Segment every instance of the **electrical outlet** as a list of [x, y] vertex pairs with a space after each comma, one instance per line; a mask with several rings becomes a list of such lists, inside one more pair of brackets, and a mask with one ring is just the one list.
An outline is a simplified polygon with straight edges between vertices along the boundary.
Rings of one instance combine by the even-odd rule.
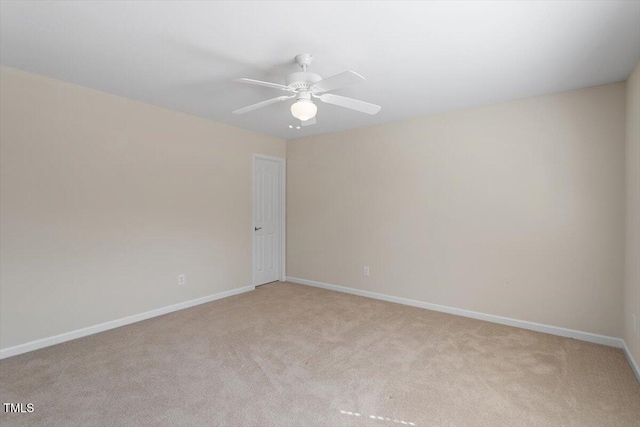
[[178, 285], [185, 285], [186, 283], [186, 275], [184, 274], [180, 274], [178, 277]]
[[637, 318], [635, 314], [632, 315], [633, 333], [636, 334], [637, 334]]
[[364, 266], [363, 271], [363, 275], [365, 276], [369, 276], [370, 272], [369, 271], [369, 266]]

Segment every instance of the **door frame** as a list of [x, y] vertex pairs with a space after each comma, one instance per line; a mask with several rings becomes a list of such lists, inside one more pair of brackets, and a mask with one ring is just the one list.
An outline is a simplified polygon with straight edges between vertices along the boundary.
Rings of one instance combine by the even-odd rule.
[[280, 268], [279, 281], [286, 281], [286, 159], [257, 153], [252, 153], [252, 173], [251, 177], [252, 185], [251, 217], [252, 249], [251, 259], [252, 265], [252, 285], [256, 287], [256, 279], [255, 270], [256, 264], [255, 256], [256, 250], [255, 246], [256, 242], [255, 235], [255, 208], [254, 204], [256, 199], [255, 176], [255, 167], [257, 158], [276, 162], [279, 166], [280, 172], [279, 198], [280, 198], [280, 228], [279, 232], [280, 246]]

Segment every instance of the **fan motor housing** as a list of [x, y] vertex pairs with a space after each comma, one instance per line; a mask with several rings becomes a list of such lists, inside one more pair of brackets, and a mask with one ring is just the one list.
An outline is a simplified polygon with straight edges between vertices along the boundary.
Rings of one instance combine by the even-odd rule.
[[297, 89], [305, 90], [309, 89], [311, 85], [323, 79], [320, 76], [314, 73], [308, 72], [297, 72], [288, 75], [286, 79], [287, 86]]

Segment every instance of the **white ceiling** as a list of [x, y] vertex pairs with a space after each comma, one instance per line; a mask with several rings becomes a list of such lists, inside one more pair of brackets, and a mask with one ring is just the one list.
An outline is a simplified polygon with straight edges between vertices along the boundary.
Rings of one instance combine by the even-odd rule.
[[[640, 1], [384, 2], [153, 2], [149, 1], [89, 2], [0, 2], [0, 60], [2, 64], [157, 105], [287, 139], [391, 121], [624, 80], [640, 57]], [[288, 124], [296, 124], [289, 111], [290, 102], [273, 105], [242, 116], [231, 115], [232, 110], [282, 94], [275, 90], [232, 82], [234, 78], [245, 77], [284, 83], [285, 74], [296, 71], [295, 54], [311, 52], [315, 60], [310, 70], [326, 77], [351, 69], [367, 78], [367, 82], [334, 92], [381, 105], [383, 110], [375, 117], [320, 103], [316, 125], [298, 130], [289, 129]]]

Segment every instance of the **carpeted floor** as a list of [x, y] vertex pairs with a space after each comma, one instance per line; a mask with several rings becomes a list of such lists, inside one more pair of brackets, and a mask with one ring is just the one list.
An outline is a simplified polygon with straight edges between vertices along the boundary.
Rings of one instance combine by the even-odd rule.
[[35, 412], [28, 414], [0, 414], [0, 425], [93, 426], [341, 426], [387, 427], [396, 426], [640, 426], [640, 388], [621, 350], [486, 322], [288, 283], [274, 283], [250, 292], [0, 361], [0, 399], [4, 402], [34, 403]]

